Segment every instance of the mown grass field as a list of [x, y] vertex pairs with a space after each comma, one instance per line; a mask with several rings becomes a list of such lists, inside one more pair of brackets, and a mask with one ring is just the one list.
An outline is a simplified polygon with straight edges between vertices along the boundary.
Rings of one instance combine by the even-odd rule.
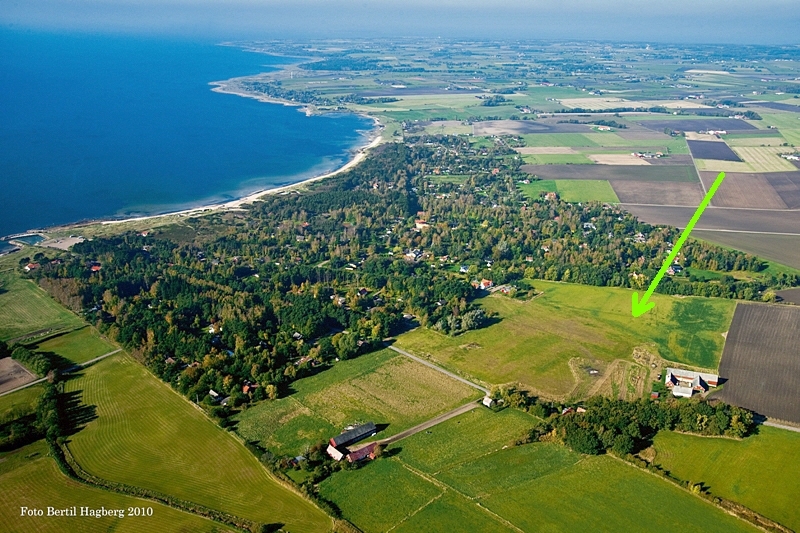
[[616, 359], [630, 360], [634, 346], [642, 346], [668, 360], [710, 369], [717, 369], [724, 341], [722, 333], [728, 330], [736, 302], [720, 299], [688, 298], [654, 295], [655, 309], [634, 320], [630, 313], [631, 291], [534, 280], [532, 284], [542, 295], [525, 303], [497, 294], [482, 299], [481, 303], [488, 312], [497, 314], [499, 321], [485, 328], [452, 337], [421, 328], [398, 337], [397, 345], [417, 355], [428, 357], [449, 369], [464, 372], [488, 384], [495, 384], [519, 381], [546, 395], [560, 397], [568, 396], [578, 383], [569, 363], [572, 358], [598, 368]]
[[573, 133], [556, 133], [552, 134], [540, 133], [534, 134], [525, 134], [521, 136], [525, 142], [525, 146], [540, 147], [562, 146], [569, 147], [578, 147], [599, 146], [598, 143], [590, 139], [587, 134]]
[[[67, 531], [79, 531], [83, 533], [100, 533], [112, 531], [119, 533], [146, 533], [157, 531], [181, 533], [220, 532], [230, 530], [220, 524], [150, 501], [108, 492], [70, 480], [60, 472], [53, 459], [47, 456], [48, 449], [43, 440], [9, 453], [0, 455], [0, 485], [3, 489], [3, 496], [0, 500], [0, 529], [6, 533], [27, 533], [34, 531], [41, 533], [61, 533]], [[80, 507], [121, 509], [127, 512], [129, 507], [152, 507], [152, 516], [100, 517], [47, 517], [47, 506], [58, 508]], [[43, 509], [46, 516], [38, 517], [20, 517], [20, 506]]]
[[43, 290], [29, 280], [22, 279], [16, 271], [0, 272], [0, 340], [10, 340], [46, 328], [56, 329], [77, 328], [84, 324], [80, 319], [57, 303]]
[[668, 432], [659, 433], [654, 442], [656, 453], [655, 463], [670, 471], [676, 477], [705, 485], [715, 495], [738, 502], [796, 531], [800, 529], [800, 508], [797, 504], [800, 499], [800, 464], [797, 459], [800, 448], [800, 434], [794, 432], [766, 426], [759, 426], [758, 434], [739, 441], [728, 439], [711, 439]]
[[[577, 454], [560, 445], [539, 443], [516, 447], [509, 445], [521, 427], [536, 421], [526, 413], [505, 411], [497, 413], [480, 408], [403, 440], [390, 448], [389, 457], [380, 459], [359, 470], [338, 473], [321, 483], [321, 494], [339, 505], [344, 516], [368, 533], [391, 530], [407, 532], [472, 531], [491, 532], [522, 531], [665, 531], [674, 525], [676, 515], [689, 523], [703, 524], [704, 532], [755, 531], [751, 527], [675, 486], [610, 457], [588, 457]], [[392, 487], [391, 497], [363, 498], [364, 494], [380, 494], [380, 487]]]
[[0, 396], [0, 423], [5, 420], [9, 420], [35, 412], [38, 403], [38, 399], [43, 390], [41, 385], [34, 385], [8, 395]]
[[263, 402], [244, 411], [238, 417], [238, 431], [245, 439], [258, 441], [265, 447], [278, 454], [303, 454], [306, 447], [334, 436], [350, 424], [369, 421], [389, 426], [380, 436], [394, 434], [480, 397], [481, 393], [470, 387], [390, 350], [381, 350], [350, 360], [339, 362], [331, 368], [318, 374], [293, 383], [294, 394], [276, 401]]
[[101, 337], [95, 328], [87, 326], [80, 329], [61, 335], [56, 336], [34, 345], [29, 345], [30, 349], [40, 352], [52, 352], [74, 363], [82, 363], [110, 352], [117, 349], [113, 344]]
[[86, 369], [78, 377], [67, 382], [67, 391], [79, 391], [84, 405], [95, 406], [97, 418], [71, 437], [68, 446], [85, 471], [106, 479], [158, 491], [263, 523], [283, 523], [291, 532], [321, 532], [330, 530], [331, 520], [323, 512], [301, 497], [278, 483], [246, 448], [128, 356], [114, 355]]
[[528, 164], [544, 165], [545, 164], [584, 164], [589, 165], [594, 163], [589, 158], [582, 154], [528, 154], [522, 156], [523, 161]]
[[563, 200], [571, 202], [599, 201], [609, 203], [618, 203], [619, 199], [607, 180], [537, 180], [527, 184], [517, 184], [525, 196], [531, 199], [536, 199], [544, 192], [557, 192]]

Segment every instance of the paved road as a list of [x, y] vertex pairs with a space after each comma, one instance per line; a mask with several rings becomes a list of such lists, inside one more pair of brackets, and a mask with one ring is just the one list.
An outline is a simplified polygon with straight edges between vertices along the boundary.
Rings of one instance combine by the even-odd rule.
[[785, 425], [773, 422], [767, 421], [761, 423], [763, 424], [763, 425], [782, 429], [800, 433], [800, 428], [793, 426]]
[[415, 434], [428, 429], [438, 424], [457, 416], [479, 407], [481, 404], [476, 401], [473, 401], [444, 414], [440, 415], [418, 425], [390, 437], [378, 441], [379, 444], [388, 445]]
[[474, 383], [461, 377], [438, 366], [426, 360], [413, 355], [406, 351], [391, 345], [387, 345], [388, 348], [394, 351], [412, 359], [435, 370], [440, 372], [452, 378], [479, 390], [480, 390], [487, 395], [491, 392], [488, 389]]
[[[83, 363], [74, 365], [62, 371], [62, 374], [67, 374], [81, 369], [105, 358], [122, 351], [120, 348], [90, 360]], [[11, 390], [1, 393], [0, 392], [0, 397], [9, 394], [45, 381], [48, 378], [41, 378]]]

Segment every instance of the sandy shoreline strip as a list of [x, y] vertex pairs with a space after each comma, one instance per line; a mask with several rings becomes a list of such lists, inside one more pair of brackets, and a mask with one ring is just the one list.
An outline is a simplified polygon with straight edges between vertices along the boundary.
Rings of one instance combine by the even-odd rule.
[[169, 216], [190, 216], [200, 214], [207, 214], [217, 211], [242, 209], [244, 205], [253, 203], [260, 200], [262, 196], [287, 192], [317, 181], [332, 177], [348, 171], [360, 163], [367, 156], [368, 151], [379, 145], [383, 141], [380, 133], [376, 128], [375, 136], [369, 144], [357, 150], [355, 156], [343, 166], [334, 171], [291, 184], [274, 188], [261, 190], [239, 199], [217, 204], [213, 204], [177, 211], [145, 216], [99, 221], [104, 225], [156, 219]]

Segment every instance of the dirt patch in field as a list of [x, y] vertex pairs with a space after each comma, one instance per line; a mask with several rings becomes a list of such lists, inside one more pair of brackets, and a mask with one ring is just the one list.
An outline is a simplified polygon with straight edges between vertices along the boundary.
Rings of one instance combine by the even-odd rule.
[[713, 395], [726, 402], [750, 409], [765, 416], [800, 424], [800, 359], [796, 349], [800, 342], [800, 309], [792, 306], [772, 305], [739, 304], [736, 309], [723, 353], [719, 370], [721, 378], [725, 380], [723, 389]]
[[693, 165], [693, 161], [690, 155], [680, 154], [674, 154], [665, 157], [657, 158], [648, 160], [651, 165], [674, 165], [678, 166], [683, 165]]
[[719, 142], [725, 142], [715, 135], [711, 134], [687, 131], [685, 133], [685, 137], [687, 141], [696, 141]]
[[[726, 178], [720, 186], [712, 200], [712, 205], [719, 207], [729, 207], [775, 209], [783, 209], [788, 208], [786, 204], [763, 174], [726, 173]], [[707, 189], [712, 185], [718, 174], [714, 172], [700, 172], [701, 179]]]
[[654, 165], [644, 166], [612, 165], [522, 165], [521, 169], [525, 172], [538, 176], [543, 179], [574, 179], [652, 181], [681, 182], [697, 182], [697, 175], [693, 166], [658, 166]]
[[580, 153], [570, 147], [557, 147], [528, 147], [516, 148], [516, 151], [521, 154], [532, 155], [558, 155], [575, 154]]
[[608, 165], [646, 166], [651, 165], [647, 160], [628, 154], [589, 154], [586, 156], [597, 164]]
[[609, 182], [622, 203], [691, 206], [697, 206], [702, 200], [704, 193], [699, 183], [673, 182], [658, 182], [636, 181], [613, 180]]
[[8, 357], [0, 359], [0, 393], [12, 390], [25, 384], [36, 380], [38, 378], [16, 361]]

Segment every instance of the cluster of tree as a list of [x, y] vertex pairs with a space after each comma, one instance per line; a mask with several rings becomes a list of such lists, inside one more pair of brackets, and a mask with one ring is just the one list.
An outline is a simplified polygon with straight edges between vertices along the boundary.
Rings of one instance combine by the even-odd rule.
[[15, 346], [11, 353], [11, 357], [36, 374], [41, 377], [46, 375], [57, 366], [56, 362], [47, 354], [38, 352], [34, 352], [21, 345]]
[[56, 384], [46, 381], [43, 386], [44, 390], [37, 403], [36, 412], [13, 418], [0, 423], [0, 452], [12, 450], [23, 446], [40, 439], [45, 438], [54, 441], [62, 435], [61, 411], [58, 402], [58, 390]]
[[537, 426], [519, 440], [518, 444], [540, 440], [559, 441], [579, 453], [598, 454], [611, 451], [622, 457], [650, 446], [655, 435], [662, 430], [677, 431], [712, 436], [727, 436], [735, 438], [743, 438], [751, 434], [755, 427], [753, 413], [749, 410], [719, 402], [702, 399], [682, 400], [671, 398], [658, 400], [642, 399], [635, 401], [612, 399], [600, 396], [593, 397], [578, 405], [563, 404], [541, 400], [514, 386], [508, 386], [493, 389], [491, 397], [501, 400], [502, 404], [527, 411], [543, 419], [544, 423]]
[[607, 109], [575, 108], [564, 108], [557, 112], [560, 113], [565, 114], [578, 113], [611, 113], [634, 112], [666, 113], [670, 113], [666, 107], [660, 106], [647, 107], [649, 108], [641, 107], [623, 107]]
[[[132, 233], [82, 242], [55, 262], [42, 265], [28, 274], [70, 308], [83, 308], [105, 334], [126, 346], [162, 378], [191, 399], [211, 402], [210, 389], [237, 402], [277, 397], [294, 380], [339, 359], [355, 356], [409, 325], [409, 314], [420, 324], [454, 335], [486, 323], [470, 281], [486, 278], [498, 285], [530, 277], [605, 286], [645, 288], [680, 234], [676, 229], [653, 227], [616, 208], [596, 203], [580, 204], [523, 196], [516, 184], [531, 177], [520, 171], [521, 160], [510, 146], [512, 139], [499, 138], [477, 147], [460, 137], [422, 136], [412, 143], [383, 145], [351, 172], [319, 183], [308, 193], [266, 197], [245, 214], [225, 213], [187, 220], [192, 231], [158, 230], [147, 236]], [[660, 292], [756, 299], [768, 288], [799, 284], [796, 275], [691, 282], [677, 277], [662, 281]], [[755, 257], [698, 242], [685, 244], [682, 266], [723, 271], [763, 268]], [[465, 176], [460, 182], [438, 180], [435, 171]]]
[[481, 104], [482, 106], [491, 107], [499, 106], [508, 101], [505, 97], [499, 94], [483, 98]]

